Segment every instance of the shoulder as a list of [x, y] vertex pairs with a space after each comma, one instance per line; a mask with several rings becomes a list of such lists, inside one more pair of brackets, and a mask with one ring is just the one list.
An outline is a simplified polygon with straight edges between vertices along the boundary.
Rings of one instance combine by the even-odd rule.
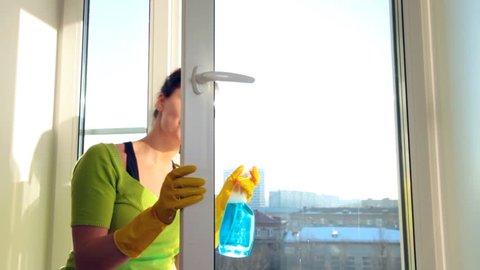
[[88, 150], [84, 153], [83, 153], [79, 160], [79, 161], [85, 159], [114, 159], [118, 157], [118, 152], [117, 148], [114, 144], [110, 144], [100, 143], [95, 145], [94, 145], [87, 149]]
[[74, 170], [73, 169], [72, 185], [80, 185], [84, 184], [89, 185], [103, 183], [107, 183], [110, 185], [114, 185], [115, 181], [119, 173], [119, 159], [116, 147], [112, 144], [104, 144], [102, 143], [91, 146], [80, 158], [76, 164]]
[[87, 149], [87, 151], [81, 156], [96, 155], [104, 155], [109, 153], [112, 149], [116, 149], [115, 145], [111, 144], [99, 143], [100, 144], [96, 144]]
[[107, 144], [101, 143], [92, 146], [84, 153], [82, 155], [79, 159], [75, 167], [78, 169], [78, 167], [83, 167], [85, 166], [91, 168], [95, 168], [107, 164], [117, 168], [119, 160], [119, 156], [118, 151], [114, 144]]

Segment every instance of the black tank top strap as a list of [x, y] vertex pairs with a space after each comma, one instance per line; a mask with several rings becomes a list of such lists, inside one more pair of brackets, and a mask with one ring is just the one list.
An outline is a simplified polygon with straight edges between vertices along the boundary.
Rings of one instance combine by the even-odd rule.
[[179, 166], [180, 165], [176, 164], [172, 159], [172, 169], [178, 168]]
[[135, 179], [139, 182], [139, 177], [138, 166], [132, 142], [130, 141], [124, 143], [126, 156], [127, 156], [126, 165], [126, 169], [129, 174]]

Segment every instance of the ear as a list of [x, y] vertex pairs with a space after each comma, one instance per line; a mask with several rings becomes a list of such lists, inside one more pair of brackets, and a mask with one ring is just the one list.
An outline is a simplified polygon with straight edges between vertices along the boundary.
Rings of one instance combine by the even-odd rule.
[[163, 110], [164, 100], [165, 102], [165, 97], [162, 92], [158, 97], [156, 102], [155, 107], [156, 108], [158, 112], [161, 112]]

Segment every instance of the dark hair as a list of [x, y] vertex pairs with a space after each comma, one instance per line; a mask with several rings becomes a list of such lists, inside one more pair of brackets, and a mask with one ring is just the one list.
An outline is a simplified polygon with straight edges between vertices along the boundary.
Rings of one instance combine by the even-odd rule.
[[[161, 89], [160, 93], [164, 95], [167, 99], [173, 93], [175, 89], [179, 88], [181, 84], [181, 69], [179, 68], [169, 75], [166, 79]], [[153, 115], [155, 119], [156, 118], [159, 112], [156, 108]]]

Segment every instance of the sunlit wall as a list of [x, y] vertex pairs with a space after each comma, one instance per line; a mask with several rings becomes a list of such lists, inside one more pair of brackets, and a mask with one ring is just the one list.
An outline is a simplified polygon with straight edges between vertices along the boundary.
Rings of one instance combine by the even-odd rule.
[[52, 190], [53, 178], [53, 132], [56, 68], [57, 42], [60, 0], [27, 0], [23, 1], [7, 0], [0, 4], [0, 117], [0, 206], [0, 215], [2, 219], [0, 226], [0, 269], [43, 269], [47, 267], [49, 255], [49, 229], [51, 221]]
[[441, 184], [445, 242], [445, 251], [446, 269], [459, 269], [464, 270], [479, 269], [480, 259], [478, 255], [478, 248], [480, 241], [480, 95], [480, 22], [480, 2], [471, 0], [448, 0], [446, 1], [431, 1], [432, 13], [433, 64], [435, 72], [435, 88], [437, 96], [439, 161]]

